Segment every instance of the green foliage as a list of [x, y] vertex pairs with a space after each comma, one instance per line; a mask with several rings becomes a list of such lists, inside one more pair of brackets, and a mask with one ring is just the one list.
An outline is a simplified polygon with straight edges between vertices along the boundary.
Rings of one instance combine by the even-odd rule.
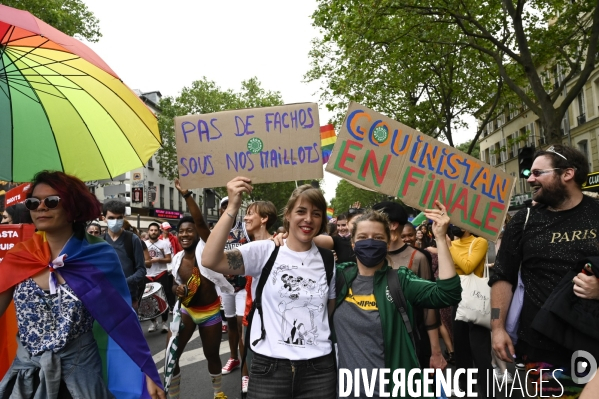
[[79, 36], [91, 42], [97, 42], [101, 36], [99, 25], [99, 21], [87, 7], [82, 0], [0, 0], [0, 4], [23, 10], [28, 11], [37, 17], [55, 28], [70, 36]]
[[[348, 182], [348, 181], [344, 179], [339, 182], [336, 188], [335, 195], [331, 202], [331, 206], [335, 211], [335, 215], [347, 212], [354, 202], [359, 201], [362, 208], [370, 207], [375, 204], [382, 201], [389, 201], [389, 196], [376, 192], [362, 189], [355, 186]], [[390, 199], [400, 203], [402, 201]]]
[[[477, 114], [483, 125], [495, 114], [494, 107], [501, 112], [506, 104], [524, 105], [538, 116], [548, 138], [553, 141], [561, 140], [560, 123], [568, 107], [576, 97], [594, 69], [599, 35], [599, 19], [596, 15], [596, 1], [538, 0], [514, 2], [510, 0], [493, 0], [482, 2], [475, 0], [453, 1], [441, 0], [319, 0], [319, 7], [313, 15], [314, 25], [321, 29], [321, 38], [314, 41], [311, 53], [312, 68], [307, 75], [308, 80], [323, 80], [326, 86], [320, 90], [329, 110], [343, 112], [349, 99], [358, 101], [428, 134], [445, 136], [452, 145], [452, 123], [459, 125], [461, 114], [474, 112], [478, 107], [486, 115]], [[557, 82], [555, 87], [547, 78]]]
[[[481, 58], [470, 47], [453, 45], [462, 35], [457, 27], [437, 23], [430, 17], [413, 18], [408, 12], [396, 8], [388, 1], [369, 0], [358, 2], [347, 0], [327, 1], [321, 0], [317, 11], [313, 15], [314, 24], [322, 30], [324, 34], [321, 39], [314, 40], [311, 53], [312, 67], [306, 76], [308, 80], [325, 81], [325, 86], [321, 88], [321, 97], [329, 109], [336, 112], [336, 122], [341, 119], [347, 108], [348, 100], [357, 101], [409, 126], [417, 129], [436, 138], [446, 138], [453, 147], [453, 131], [466, 126], [461, 116], [475, 112], [501, 91], [501, 85], [496, 77], [498, 73], [493, 64]], [[495, 107], [490, 107], [487, 112], [492, 113]], [[443, 42], [435, 40], [443, 37]]]
[[457, 145], [456, 146], [457, 149], [466, 153], [468, 153], [475, 158], [480, 159], [480, 145], [478, 141], [475, 142], [471, 152], [469, 152], [472, 143], [472, 139], [468, 141]]

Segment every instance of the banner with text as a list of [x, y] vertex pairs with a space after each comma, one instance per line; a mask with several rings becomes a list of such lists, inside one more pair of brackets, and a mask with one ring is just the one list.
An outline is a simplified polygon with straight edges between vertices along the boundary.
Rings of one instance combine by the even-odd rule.
[[406, 204], [419, 209], [433, 208], [434, 201], [438, 200], [446, 206], [452, 223], [485, 238], [495, 241], [500, 231], [508, 209], [515, 178], [506, 173], [420, 132], [352, 101], [325, 171], [379, 192], [400, 198]]
[[300, 103], [273, 107], [234, 110], [208, 114], [180, 116], [175, 118], [175, 128], [179, 174], [182, 188], [207, 188], [225, 186], [227, 182], [236, 176], [241, 175], [252, 179], [252, 183], [263, 183], [323, 178], [320, 130], [318, 107], [317, 103]]

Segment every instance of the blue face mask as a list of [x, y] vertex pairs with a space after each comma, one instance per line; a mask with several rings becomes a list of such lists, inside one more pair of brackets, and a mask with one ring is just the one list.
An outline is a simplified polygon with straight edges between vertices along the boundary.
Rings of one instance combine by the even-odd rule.
[[374, 267], [380, 264], [385, 258], [387, 254], [387, 244], [385, 241], [370, 239], [365, 239], [354, 242], [354, 252], [360, 263], [367, 267]]

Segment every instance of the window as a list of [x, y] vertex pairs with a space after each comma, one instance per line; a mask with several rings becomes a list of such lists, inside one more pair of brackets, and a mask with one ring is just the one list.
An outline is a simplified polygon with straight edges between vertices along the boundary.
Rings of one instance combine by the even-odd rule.
[[160, 208], [165, 208], [164, 203], [165, 205], [164, 196], [165, 186], [162, 184], [160, 184], [159, 187], [160, 204]]
[[586, 108], [584, 92], [584, 87], [577, 96], [578, 100], [578, 125], [583, 125], [586, 121]]
[[499, 146], [500, 152], [500, 158], [501, 162], [505, 162], [507, 160], [506, 147], [506, 140], [504, 139], [502, 139], [500, 143], [500, 148]]
[[174, 210], [174, 189], [173, 187], [169, 187], [169, 203], [170, 207], [169, 208], [170, 210]]
[[182, 196], [180, 192], [178, 194], [178, 209], [181, 213], [183, 211], [182, 200]]
[[579, 142], [578, 143], [578, 148], [585, 156], [589, 165], [589, 167], [592, 171], [590, 160], [588, 148], [588, 142], [586, 139]]
[[153, 207], [153, 204], [156, 199], [156, 193], [154, 185], [154, 182], [150, 181], [148, 183], [148, 197], [147, 195], [149, 205], [152, 205]]
[[153, 157], [149, 157], [151, 158], [149, 159], [147, 165], [148, 169], [149, 169], [153, 170], [154, 169], [153, 162]]

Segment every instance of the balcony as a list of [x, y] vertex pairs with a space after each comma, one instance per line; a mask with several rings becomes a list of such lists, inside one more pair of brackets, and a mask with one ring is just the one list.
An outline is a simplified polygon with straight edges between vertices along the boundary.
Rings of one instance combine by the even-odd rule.
[[585, 123], [586, 123], [586, 114], [582, 114], [577, 117], [578, 124], [579, 126]]

